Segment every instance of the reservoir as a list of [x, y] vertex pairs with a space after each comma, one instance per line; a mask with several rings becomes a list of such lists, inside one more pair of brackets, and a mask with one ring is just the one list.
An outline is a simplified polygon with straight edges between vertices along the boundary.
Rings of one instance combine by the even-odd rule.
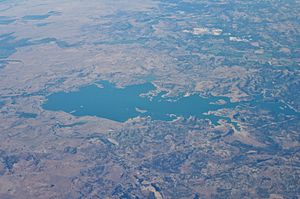
[[[100, 81], [101, 86], [94, 84], [83, 87], [76, 91], [68, 92], [59, 92], [47, 96], [47, 101], [42, 105], [44, 109], [54, 111], [63, 111], [71, 114], [75, 116], [94, 116], [108, 119], [120, 122], [124, 122], [132, 118], [139, 117], [145, 117], [150, 116], [152, 120], [170, 121], [175, 119], [180, 116], [187, 118], [191, 116], [201, 119], [209, 119], [214, 125], [218, 125], [218, 121], [222, 119], [234, 125], [238, 129], [238, 125], [229, 118], [206, 113], [210, 111], [214, 111], [226, 108], [234, 108], [238, 106], [242, 106], [256, 110], [256, 112], [267, 111], [279, 120], [284, 120], [293, 117], [299, 120], [300, 114], [283, 103], [279, 101], [264, 101], [262, 97], [257, 97], [253, 101], [231, 103], [228, 97], [216, 97], [212, 96], [204, 98], [196, 94], [187, 96], [167, 97], [164, 96], [165, 92], [161, 92], [151, 97], [148, 93], [157, 89], [153, 84], [149, 83], [128, 86], [123, 88], [119, 88], [112, 84], [106, 81]], [[218, 103], [221, 99], [224, 103]]]
[[[224, 108], [232, 108], [237, 105], [234, 103], [230, 103], [229, 99], [225, 97], [215, 97], [203, 98], [196, 94], [184, 97], [183, 95], [175, 98], [164, 97], [165, 92], [161, 92], [155, 96], [151, 97], [146, 94], [157, 89], [153, 84], [149, 83], [128, 86], [123, 88], [119, 88], [109, 82], [101, 81], [101, 87], [94, 84], [89, 86], [83, 87], [76, 91], [70, 92], [59, 92], [47, 96], [47, 100], [43, 105], [43, 109], [54, 111], [63, 111], [71, 114], [75, 116], [95, 116], [120, 122], [124, 122], [131, 118], [134, 118], [139, 116], [144, 117], [149, 116], [154, 120], [170, 121], [179, 116], [187, 117], [192, 116], [199, 118], [206, 118], [211, 120], [213, 124], [217, 124], [219, 119], [224, 119], [230, 122], [229, 118], [213, 115], [204, 114], [209, 111], [213, 111]], [[221, 99], [226, 103], [216, 103]]]

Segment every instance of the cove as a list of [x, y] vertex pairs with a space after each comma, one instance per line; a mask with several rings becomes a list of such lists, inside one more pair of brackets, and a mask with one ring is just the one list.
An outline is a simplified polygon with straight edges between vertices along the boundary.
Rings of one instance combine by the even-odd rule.
[[[151, 99], [146, 96], [140, 96], [156, 89], [154, 85], [150, 83], [128, 86], [124, 88], [119, 88], [109, 82], [101, 81], [101, 88], [95, 84], [80, 88], [79, 90], [72, 92], [59, 92], [47, 96], [47, 100], [42, 106], [45, 110], [58, 111], [63, 111], [71, 114], [75, 116], [95, 116], [120, 122], [124, 122], [131, 118], [139, 116], [144, 117], [149, 116], [154, 120], [170, 121], [176, 118], [176, 116], [182, 116], [186, 118], [190, 116], [194, 116], [198, 118], [207, 118], [211, 120], [213, 124], [218, 124], [218, 119], [224, 119], [230, 122], [229, 118], [213, 115], [207, 115], [204, 113], [224, 108], [232, 108], [237, 105], [234, 103], [230, 103], [229, 99], [225, 97], [215, 97], [203, 98], [198, 95], [191, 95], [187, 97], [181, 96], [174, 98], [163, 97], [164, 91], [155, 96]], [[215, 103], [219, 100], [224, 100], [226, 104], [221, 104]]]

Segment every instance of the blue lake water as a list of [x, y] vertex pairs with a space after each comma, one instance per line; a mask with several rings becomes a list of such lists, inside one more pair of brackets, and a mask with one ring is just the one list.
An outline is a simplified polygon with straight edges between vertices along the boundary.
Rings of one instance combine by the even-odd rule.
[[[143, 117], [149, 116], [154, 120], [170, 121], [179, 116], [187, 117], [194, 116], [201, 119], [206, 118], [210, 120], [213, 124], [217, 125], [219, 120], [222, 119], [234, 125], [238, 129], [239, 129], [238, 125], [229, 118], [220, 116], [204, 114], [210, 111], [214, 111], [225, 108], [234, 108], [237, 106], [246, 106], [250, 108], [252, 107], [258, 110], [266, 110], [275, 116], [295, 116], [300, 118], [300, 114], [282, 103], [277, 101], [263, 101], [262, 97], [258, 97], [252, 101], [233, 103], [226, 97], [216, 97], [212, 96], [208, 98], [203, 98], [196, 94], [185, 97], [181, 96], [174, 98], [164, 97], [162, 96], [166, 93], [162, 92], [150, 99], [149, 96], [142, 95], [156, 89], [154, 85], [150, 83], [128, 86], [124, 88], [119, 88], [109, 82], [101, 81], [101, 88], [95, 84], [80, 88], [79, 90], [72, 92], [59, 92], [47, 96], [47, 100], [43, 105], [43, 109], [54, 111], [63, 111], [76, 116], [95, 116], [121, 122], [127, 121], [128, 119], [140, 116]], [[222, 100], [227, 103], [220, 104], [216, 102]]]
[[[209, 118], [215, 125], [219, 119], [230, 120], [228, 118], [212, 115], [205, 115], [204, 113], [224, 108], [231, 108], [237, 105], [229, 102], [228, 98], [222, 97], [217, 97], [203, 98], [197, 95], [193, 95], [186, 97], [168, 98], [161, 96], [165, 93], [160, 93], [151, 99], [148, 97], [142, 97], [140, 95], [156, 89], [151, 83], [147, 83], [138, 85], [128, 86], [124, 88], [118, 88], [107, 82], [101, 82], [102, 88], [96, 85], [92, 85], [80, 88], [78, 91], [72, 92], [61, 92], [50, 95], [47, 97], [47, 101], [43, 104], [43, 108], [47, 110], [58, 111], [63, 111], [78, 116], [95, 116], [110, 119], [116, 121], [123, 122], [138, 116], [151, 116], [151, 119], [169, 121], [174, 119], [178, 116], [183, 116], [185, 117], [194, 116], [198, 118]], [[221, 99], [227, 102], [222, 105], [215, 103]]]

